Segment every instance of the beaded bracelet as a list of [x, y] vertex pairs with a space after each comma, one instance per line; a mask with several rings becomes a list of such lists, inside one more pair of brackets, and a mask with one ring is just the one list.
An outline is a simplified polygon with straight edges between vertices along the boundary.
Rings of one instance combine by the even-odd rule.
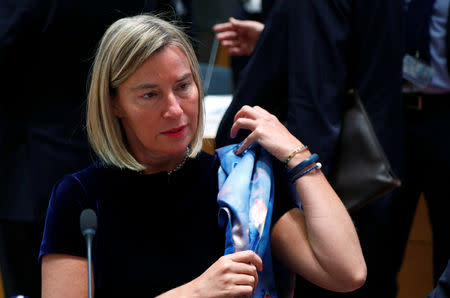
[[307, 167], [318, 160], [319, 156], [315, 153], [313, 154], [301, 162], [296, 166], [290, 170], [288, 171], [287, 176], [288, 174], [288, 179], [291, 180], [300, 173]]
[[308, 147], [305, 145], [301, 145], [303, 146], [298, 146], [288, 157], [284, 162], [287, 169], [288, 165], [288, 162], [297, 154], [304, 151], [308, 150]]
[[323, 166], [322, 165], [319, 161], [319, 163], [316, 163], [313, 167], [309, 168], [298, 175], [290, 179], [291, 184], [292, 183], [295, 183], [296, 180], [313, 170], [317, 168], [318, 169], [319, 169]]

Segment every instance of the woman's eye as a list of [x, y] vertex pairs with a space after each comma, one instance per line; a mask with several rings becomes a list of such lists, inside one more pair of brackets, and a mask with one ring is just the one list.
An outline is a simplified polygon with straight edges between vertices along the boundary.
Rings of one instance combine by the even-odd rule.
[[179, 87], [179, 89], [184, 90], [188, 88], [189, 84], [187, 83], [182, 83]]
[[144, 93], [144, 98], [151, 98], [155, 97], [155, 93], [154, 92], [150, 92], [145, 94]]

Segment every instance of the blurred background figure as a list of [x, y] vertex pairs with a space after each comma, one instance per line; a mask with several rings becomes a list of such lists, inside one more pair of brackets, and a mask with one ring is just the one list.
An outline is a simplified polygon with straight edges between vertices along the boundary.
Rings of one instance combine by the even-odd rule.
[[[403, 50], [403, 0], [372, 1], [282, 0], [274, 3], [264, 29], [245, 68], [240, 75], [231, 105], [223, 118], [216, 137], [216, 147], [238, 142], [244, 138], [245, 133], [232, 140], [228, 134], [235, 114], [243, 105], [259, 105], [278, 116], [297, 137], [307, 140], [309, 147], [318, 152], [324, 161], [324, 172], [332, 170], [346, 91], [351, 88], [356, 89], [360, 95], [379, 139], [396, 174], [402, 178], [403, 152], [401, 86], [401, 73]], [[352, 216], [355, 222], [368, 266], [368, 276], [366, 284], [360, 289], [351, 294], [339, 294], [320, 289], [298, 277], [296, 295], [300, 297], [396, 297], [396, 276], [402, 262], [402, 244], [397, 238], [393, 225], [397, 223], [394, 205], [394, 192], [356, 212]], [[223, 36], [217, 35], [225, 43]]]
[[448, 238], [450, 227], [450, 221], [448, 215], [450, 208], [450, 193], [448, 189], [448, 177], [450, 170], [450, 139], [448, 130], [449, 124], [448, 118], [450, 114], [450, 78], [449, 74], [450, 44], [449, 0], [408, 0], [406, 4], [406, 54], [404, 60], [403, 71], [405, 79], [403, 86], [405, 124], [405, 142], [406, 172], [403, 189], [398, 204], [399, 237], [405, 248], [420, 195], [423, 194], [428, 208], [432, 232], [433, 246], [433, 277], [435, 285], [444, 270], [450, 257], [450, 242]]
[[248, 1], [240, 0], [235, 13], [227, 22], [216, 24], [212, 29], [217, 33], [216, 38], [220, 41], [222, 46], [228, 49], [228, 52], [231, 56], [231, 66], [233, 82], [234, 87], [236, 87], [240, 73], [247, 64], [250, 57], [253, 51], [257, 41], [264, 27], [264, 23], [268, 19], [274, 0], [254, 0]]
[[103, 1], [25, 0], [0, 0], [0, 83], [2, 91], [0, 103], [0, 192], [0, 264], [6, 297], [19, 294], [31, 297], [40, 297], [40, 267], [37, 262], [44, 218], [52, 186], [63, 175], [85, 167], [91, 162], [90, 151], [83, 127], [84, 103], [86, 96], [86, 82], [97, 44], [106, 27], [121, 17], [146, 12], [168, 11], [173, 17], [178, 11], [182, 12], [183, 21], [190, 22], [190, 1], [163, 1], [135, 0], [121, 1], [115, 0]]

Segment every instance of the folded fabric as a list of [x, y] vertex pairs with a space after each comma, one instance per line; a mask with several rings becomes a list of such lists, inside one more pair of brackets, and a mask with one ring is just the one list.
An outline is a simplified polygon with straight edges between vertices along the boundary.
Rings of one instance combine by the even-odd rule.
[[263, 259], [263, 272], [258, 272], [259, 282], [251, 297], [277, 297], [272, 265], [272, 258], [270, 246], [270, 227], [272, 214], [274, 189], [273, 182], [273, 175], [270, 154], [259, 145], [254, 145], [238, 156], [233, 152], [240, 146], [235, 144], [220, 148], [216, 150], [221, 163], [218, 173], [219, 185], [218, 201], [219, 207], [219, 225], [225, 228], [225, 254], [246, 250], [253, 250]]

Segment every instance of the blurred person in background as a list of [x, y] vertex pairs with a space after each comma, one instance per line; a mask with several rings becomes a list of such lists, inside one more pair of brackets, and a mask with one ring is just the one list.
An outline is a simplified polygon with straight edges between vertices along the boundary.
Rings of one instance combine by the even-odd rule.
[[[276, 115], [296, 137], [307, 141], [310, 147], [324, 157], [324, 173], [328, 173], [333, 166], [346, 94], [349, 89], [357, 90], [372, 122], [378, 138], [397, 176], [403, 178], [403, 142], [401, 93], [403, 45], [403, 0], [362, 1], [340, 0], [281, 0], [275, 2], [246, 67], [241, 72], [233, 100], [224, 116], [217, 132], [216, 143], [218, 147], [237, 141], [229, 136], [235, 113], [244, 105], [259, 105]], [[351, 214], [359, 235], [368, 267], [367, 282], [362, 288], [350, 294], [337, 294], [320, 289], [298, 277], [296, 295], [300, 297], [384, 297], [395, 298], [397, 290], [396, 277], [402, 262], [402, 243], [398, 240], [397, 230], [393, 226], [398, 225], [395, 201], [396, 191]], [[224, 24], [215, 27], [218, 39], [233, 52], [246, 45], [239, 34], [244, 31], [238, 29], [226, 36], [219, 26], [238, 27]], [[237, 140], [245, 138], [244, 131]]]
[[450, 0], [406, 0], [406, 23], [405, 53], [403, 69], [404, 77], [403, 91], [405, 130], [405, 141], [406, 173], [400, 197], [398, 201], [398, 232], [399, 238], [403, 243], [403, 250], [406, 246], [420, 195], [423, 194], [428, 210], [432, 230], [433, 252], [433, 280], [436, 285], [440, 276], [445, 269], [450, 258], [450, 242], [448, 238], [450, 227], [450, 221], [447, 214], [450, 209], [450, 193], [447, 186], [450, 169], [450, 138], [448, 133], [450, 109], [450, 77], [449, 72], [450, 62], [450, 24], [449, 20]]

